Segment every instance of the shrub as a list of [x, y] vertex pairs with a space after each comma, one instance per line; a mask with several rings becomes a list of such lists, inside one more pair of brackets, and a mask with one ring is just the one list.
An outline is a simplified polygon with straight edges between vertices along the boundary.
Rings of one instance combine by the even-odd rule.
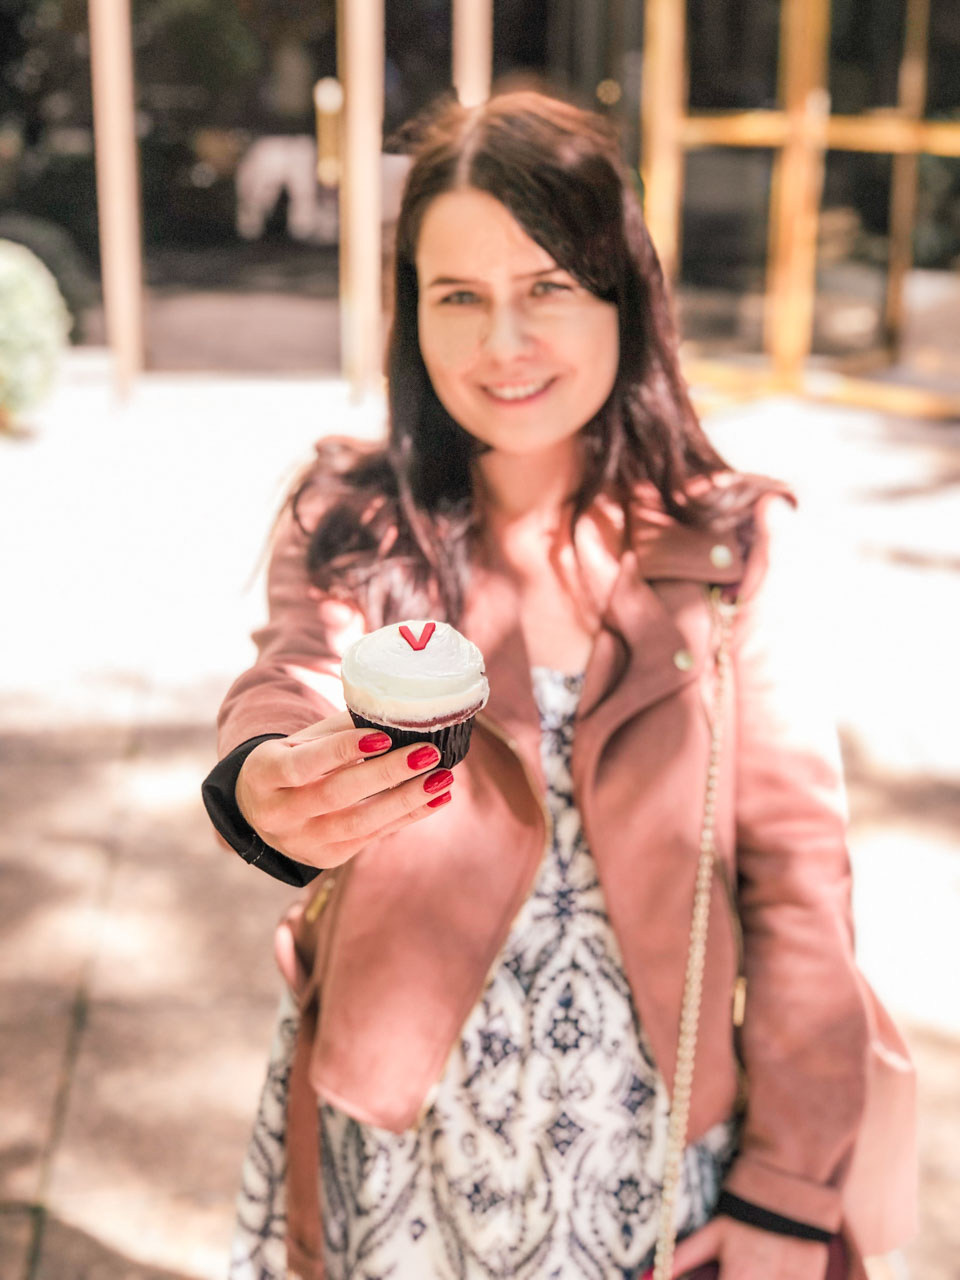
[[15, 210], [0, 213], [0, 241], [7, 240], [23, 245], [34, 253], [53, 275], [73, 319], [73, 326], [70, 336], [72, 342], [83, 342], [86, 313], [100, 302], [100, 289], [94, 272], [67, 229], [53, 221]]
[[53, 276], [34, 254], [22, 245], [0, 239], [0, 426], [7, 425], [23, 412], [40, 402], [51, 386], [71, 325], [71, 318]]

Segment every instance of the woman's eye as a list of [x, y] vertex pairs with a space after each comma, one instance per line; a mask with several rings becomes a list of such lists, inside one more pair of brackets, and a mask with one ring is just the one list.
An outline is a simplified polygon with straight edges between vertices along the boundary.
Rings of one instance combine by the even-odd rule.
[[535, 296], [545, 296], [572, 291], [569, 285], [560, 281], [543, 280], [535, 283], [532, 291]]
[[478, 296], [473, 292], [469, 290], [457, 290], [441, 298], [441, 304], [448, 304], [456, 306], [467, 305], [474, 303], [478, 300]]

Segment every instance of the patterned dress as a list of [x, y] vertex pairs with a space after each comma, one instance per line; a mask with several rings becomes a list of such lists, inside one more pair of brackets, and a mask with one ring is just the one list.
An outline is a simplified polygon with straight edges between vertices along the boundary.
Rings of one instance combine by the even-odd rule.
[[[583, 678], [534, 667], [553, 839], [530, 896], [519, 913], [487, 986], [463, 1028], [432, 1105], [417, 1129], [398, 1135], [359, 1123], [324, 1103], [320, 1108], [323, 1159], [321, 1197], [329, 1280], [636, 1280], [652, 1263], [668, 1114], [667, 1095], [637, 1017], [573, 795], [570, 766], [574, 716]], [[229, 1280], [283, 1280], [285, 1273], [283, 1182], [285, 1093], [296, 1030], [296, 1011], [288, 1000], [279, 1019], [266, 1083], [244, 1170]], [[686, 1151], [676, 1220], [683, 1235], [709, 1219], [736, 1142], [733, 1122], [717, 1126]]]

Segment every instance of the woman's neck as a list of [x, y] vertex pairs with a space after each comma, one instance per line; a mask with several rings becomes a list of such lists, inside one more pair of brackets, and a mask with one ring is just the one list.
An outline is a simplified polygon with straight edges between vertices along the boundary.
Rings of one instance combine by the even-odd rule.
[[481, 456], [476, 463], [477, 489], [488, 527], [502, 534], [521, 536], [525, 533], [556, 533], [564, 525], [568, 527], [572, 502], [583, 476], [579, 443], [564, 442], [567, 447], [529, 457], [519, 457], [492, 451]]
[[477, 493], [482, 506], [483, 553], [494, 570], [506, 575], [516, 588], [521, 628], [530, 662], [574, 674], [584, 670], [601, 617], [619, 571], [623, 533], [621, 514], [615, 507], [608, 513], [603, 502], [592, 504], [573, 530], [573, 499], [582, 478], [578, 455], [568, 454], [520, 458], [488, 453], [477, 459]]

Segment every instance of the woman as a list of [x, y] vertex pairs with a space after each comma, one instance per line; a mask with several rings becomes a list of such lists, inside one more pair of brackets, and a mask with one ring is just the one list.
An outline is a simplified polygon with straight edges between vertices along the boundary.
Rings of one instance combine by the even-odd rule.
[[[722, 1276], [821, 1280], [842, 1215], [842, 1185], [864, 1103], [868, 1016], [852, 953], [843, 799], [835, 741], [813, 713], [805, 673], [782, 644], [781, 540], [791, 504], [774, 482], [734, 474], [702, 434], [683, 385], [661, 274], [615, 144], [598, 118], [532, 92], [505, 94], [474, 110], [445, 107], [420, 139], [397, 226], [395, 313], [389, 349], [390, 442], [380, 450], [327, 441], [279, 524], [270, 575], [270, 622], [257, 636], [259, 660], [230, 690], [220, 716], [222, 760], [204, 788], [216, 826], [247, 860], [297, 885], [320, 875], [298, 926], [299, 961], [314, 964], [309, 997], [283, 1014], [241, 1196], [233, 1280], [285, 1274], [284, 1150], [313, 1140], [313, 1120], [286, 1123], [287, 1090], [296, 1043], [320, 1101], [322, 1247], [293, 1239], [290, 1266], [319, 1277], [641, 1277], [654, 1258], [699, 847], [708, 824], [716, 849], [694, 1075], [674, 1211], [677, 1274], [716, 1258]], [[442, 771], [431, 748], [388, 752], [386, 740], [353, 727], [339, 694], [338, 655], [352, 636], [395, 620], [433, 616], [454, 623], [484, 651], [492, 694], [464, 763]], [[747, 1081], [744, 1109], [731, 1009], [745, 978], [748, 995], [738, 1047]], [[704, 785], [720, 730], [706, 818]]]

